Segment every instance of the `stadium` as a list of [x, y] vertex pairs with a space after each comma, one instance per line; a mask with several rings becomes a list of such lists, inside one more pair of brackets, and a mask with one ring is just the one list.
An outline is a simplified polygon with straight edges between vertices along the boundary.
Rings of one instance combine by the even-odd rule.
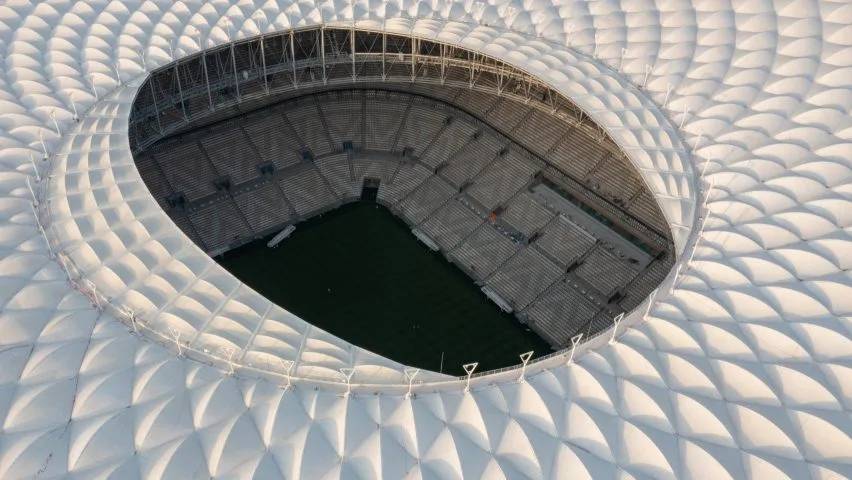
[[0, 353], [2, 360], [0, 478], [852, 478], [852, 287], [850, 103], [852, 96], [852, 5], [840, 1], [618, 2], [105, 2], [16, 2], [0, 7], [0, 39], [3, 56], [0, 138]]

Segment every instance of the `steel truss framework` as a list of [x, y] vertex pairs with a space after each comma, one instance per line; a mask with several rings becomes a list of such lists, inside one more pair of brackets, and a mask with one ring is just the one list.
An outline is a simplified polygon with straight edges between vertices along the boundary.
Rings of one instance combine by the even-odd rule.
[[261, 36], [230, 43], [183, 58], [153, 71], [139, 91], [130, 120], [131, 150], [139, 151], [194, 121], [230, 107], [269, 96], [290, 95], [299, 91], [357, 83], [410, 82], [478, 90], [517, 100], [551, 114], [584, 130], [612, 154], [623, 158], [623, 153], [607, 136], [604, 130], [588, 118], [580, 108], [532, 75], [489, 56], [452, 45], [419, 38], [352, 28], [314, 27]]

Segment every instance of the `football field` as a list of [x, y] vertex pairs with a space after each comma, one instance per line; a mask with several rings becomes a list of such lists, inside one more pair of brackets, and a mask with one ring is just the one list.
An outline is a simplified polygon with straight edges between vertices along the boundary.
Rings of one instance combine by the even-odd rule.
[[355, 344], [405, 364], [456, 375], [463, 374], [461, 364], [478, 361], [480, 371], [518, 364], [518, 354], [531, 350], [538, 356], [551, 352], [549, 346], [512, 315], [504, 313], [486, 298], [472, 280], [439, 253], [431, 251], [416, 240], [405, 223], [377, 204], [358, 201], [297, 225], [296, 231], [276, 248], [267, 248], [265, 238], [227, 253], [219, 262], [244, 282], [274, 302], [311, 323]]

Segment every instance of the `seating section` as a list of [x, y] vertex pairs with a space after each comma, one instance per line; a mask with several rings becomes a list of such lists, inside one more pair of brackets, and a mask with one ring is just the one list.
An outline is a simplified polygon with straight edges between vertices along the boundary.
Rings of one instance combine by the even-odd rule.
[[456, 189], [440, 178], [434, 175], [429, 178], [408, 196], [400, 202], [400, 207], [404, 215], [410, 223], [417, 225], [424, 221], [429, 215], [443, 204], [456, 193]]
[[615, 158], [610, 155], [600, 162], [594, 172], [588, 176], [587, 181], [593, 189], [606, 198], [622, 204], [631, 194], [637, 190], [636, 183], [641, 180], [628, 175], [623, 175], [624, 162]]
[[[654, 250], [655, 259], [642, 270], [617, 256], [605, 243], [532, 195], [526, 187], [550, 180], [575, 200], [605, 202], [601, 219], [616, 212], [624, 217], [613, 221], [637, 237], [660, 234], [653, 245], [667, 245], [667, 225], [653, 198], [626, 159], [612, 154], [581, 130], [517, 102], [476, 91], [430, 91], [426, 85], [415, 86], [429, 97], [389, 91], [367, 90], [332, 91], [310, 95], [166, 139], [138, 155], [137, 166], [151, 193], [176, 223], [194, 241], [208, 252], [218, 253], [359, 197], [365, 177], [380, 180], [377, 200], [432, 239], [444, 254], [478, 282], [503, 297], [530, 326], [555, 347], [568, 346], [573, 335], [594, 333], [610, 325], [615, 314], [638, 306], [669, 272], [673, 255]], [[185, 202], [173, 205], [171, 194], [182, 192]], [[453, 107], [434, 98], [453, 98], [461, 108]], [[230, 183], [218, 181], [228, 175]]]
[[554, 218], [553, 212], [537, 201], [532, 196], [525, 192], [522, 192], [512, 200], [502, 218], [513, 227], [528, 237], [543, 228]]
[[528, 162], [516, 152], [510, 152], [491, 164], [488, 169], [475, 178], [472, 187], [466, 192], [488, 209], [493, 209], [511, 197], [527, 184], [535, 172], [535, 167]]
[[425, 149], [420, 159], [420, 161], [432, 168], [448, 161], [451, 156], [463, 148], [470, 140], [473, 135], [476, 131], [476, 125], [459, 120], [455, 120], [444, 127], [439, 134]]
[[396, 161], [392, 162], [385, 159], [377, 158], [357, 158], [352, 161], [353, 172], [356, 183], [360, 186], [364, 178], [376, 178], [385, 183], [390, 181], [396, 170], [398, 165]]
[[607, 250], [599, 246], [586, 258], [577, 270], [577, 275], [592, 285], [601, 293], [606, 296], [610, 295], [620, 288], [625, 285], [636, 276], [636, 270], [628, 263]]
[[473, 90], [462, 90], [453, 100], [454, 104], [475, 115], [481, 118], [485, 118], [488, 112], [500, 99], [490, 93]]
[[553, 150], [548, 160], [560, 170], [577, 179], [583, 179], [597, 164], [605, 156], [599, 146], [582, 132], [575, 128], [569, 128], [565, 133], [563, 138]]
[[660, 212], [656, 202], [648, 190], [643, 190], [633, 201], [627, 209], [629, 213], [633, 215], [641, 221], [653, 228], [658, 232], [666, 232], [668, 227], [664, 218]]
[[334, 149], [342, 149], [343, 142], [350, 140], [355, 148], [360, 148], [363, 143], [362, 137], [364, 117], [363, 112], [364, 95], [359, 91], [341, 91], [325, 94], [319, 102], [320, 107], [328, 125], [328, 132], [332, 140]]
[[602, 309], [603, 305], [597, 303], [593, 297], [583, 293], [575, 286], [566, 280], [556, 282], [523, 312], [528, 318], [529, 325], [552, 345], [563, 347], [570, 345], [570, 338], [577, 334], [587, 322], [591, 319]]
[[560, 122], [556, 122], [548, 115], [543, 112], [533, 110], [517, 127], [511, 136], [514, 138], [524, 139], [526, 144], [536, 154], [544, 156], [560, 141], [566, 129], [566, 125]]
[[407, 147], [412, 149], [412, 154], [419, 157], [429, 145], [424, 139], [434, 139], [440, 131], [448, 117], [445, 113], [438, 109], [432, 108], [427, 105], [421, 105], [419, 102], [412, 105], [406, 118], [405, 128], [402, 129], [397, 145], [398, 150]]
[[284, 121], [283, 117], [277, 112], [273, 111], [261, 116], [254, 116], [244, 123], [243, 127], [248, 138], [255, 147], [263, 162], [272, 162], [280, 169], [299, 163], [301, 159], [299, 153], [301, 146], [290, 128]]
[[211, 166], [196, 142], [184, 143], [175, 142], [174, 144], [166, 144], [159, 149], [155, 149], [153, 156], [176, 191], [183, 192], [189, 202], [216, 192], [213, 181], [218, 175]]
[[460, 265], [479, 281], [483, 280], [489, 276], [521, 247], [517, 245], [504, 235], [500, 234], [492, 225], [486, 223], [481, 225], [462, 243], [450, 252], [450, 256]]
[[314, 156], [318, 156], [330, 153], [333, 149], [328, 133], [321, 116], [319, 108], [311, 96], [306, 100], [302, 100], [299, 105], [286, 110], [286, 117], [298, 136], [303, 141], [303, 146], [309, 149]]
[[173, 193], [171, 188], [165, 177], [161, 172], [156, 160], [151, 156], [141, 156], [136, 161], [136, 165], [149, 190], [152, 195], [161, 206], [166, 207], [168, 196]]
[[613, 315], [605, 310], [600, 310], [583, 328], [582, 334], [586, 337], [593, 335], [597, 332], [600, 332], [613, 325]]
[[493, 140], [494, 136], [490, 134], [486, 134], [478, 139], [469, 143], [456, 154], [452, 158], [445, 167], [440, 170], [441, 175], [457, 188], [469, 181], [493, 161], [500, 148], [500, 144]]
[[265, 232], [274, 229], [290, 220], [290, 206], [286, 201], [276, 185], [271, 182], [258, 184], [256, 189], [244, 192], [234, 197], [235, 203], [254, 231], [258, 233]]
[[674, 260], [670, 254], [662, 258], [656, 259], [647, 266], [645, 270], [638, 274], [625, 290], [625, 295], [620, 304], [625, 309], [629, 309], [643, 301], [653, 290], [659, 286], [671, 270]]
[[306, 216], [311, 213], [320, 211], [334, 204], [337, 198], [327, 185], [318, 170], [310, 166], [306, 166], [293, 174], [283, 177], [279, 182], [285, 196], [300, 216]]
[[566, 218], [561, 215], [546, 228], [543, 236], [537, 241], [536, 245], [564, 266], [568, 267], [575, 262], [594, 246], [597, 240], [590, 234], [586, 232]]
[[197, 245], [206, 251], [211, 251], [212, 249], [208, 247], [204, 239], [199, 236], [185, 212], [173, 212], [170, 216], [171, 220]]
[[505, 299], [509, 300], [516, 310], [520, 310], [528, 305], [543, 291], [547, 288], [562, 275], [562, 270], [534, 248], [525, 248], [499, 268], [485, 283], [492, 288]]
[[366, 98], [365, 132], [366, 148], [371, 150], [388, 151], [392, 150], [396, 141], [396, 137], [407, 109], [407, 102], [410, 97], [397, 94], [387, 94], [380, 91], [375, 92], [368, 92]]
[[243, 237], [252, 236], [252, 232], [247, 227], [244, 219], [232, 201], [211, 204], [189, 214], [189, 219], [193, 227], [199, 236], [204, 239], [204, 243], [209, 251], [215, 251], [226, 248]]
[[397, 169], [393, 177], [389, 182], [380, 184], [378, 195], [378, 199], [387, 204], [394, 205], [408, 195], [428, 178], [433, 174], [430, 171], [418, 164], [400, 164]]
[[215, 131], [201, 139], [201, 144], [205, 153], [220, 174], [229, 176], [233, 183], [241, 183], [256, 177], [258, 173], [256, 161], [257, 157], [252, 150], [240, 128], [228, 128], [221, 131]]
[[515, 128], [527, 115], [531, 111], [528, 109], [521, 109], [517, 108], [517, 103], [506, 98], [502, 98], [488, 111], [485, 118], [487, 122], [502, 132], [507, 134], [512, 132]]
[[468, 208], [459, 202], [455, 201], [449, 201], [420, 226], [422, 230], [445, 250], [450, 250], [470, 234], [482, 223], [482, 219]]
[[340, 198], [349, 198], [357, 195], [360, 187], [356, 183], [353, 178], [351, 166], [348, 159], [348, 155], [344, 153], [340, 153], [330, 155], [316, 161], [315, 164], [321, 173], [328, 181], [335, 193]]

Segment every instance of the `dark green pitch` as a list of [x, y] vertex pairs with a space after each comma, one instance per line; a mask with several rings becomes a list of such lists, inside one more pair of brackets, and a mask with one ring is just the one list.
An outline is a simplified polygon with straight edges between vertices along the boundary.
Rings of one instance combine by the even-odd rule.
[[443, 372], [462, 375], [461, 364], [480, 361], [479, 371], [518, 364], [518, 354], [531, 350], [538, 356], [550, 352], [549, 346], [513, 316], [502, 312], [482, 294], [472, 280], [438, 253], [430, 251], [417, 241], [404, 223], [383, 207], [372, 203], [361, 202], [350, 204], [297, 225], [297, 230], [275, 249], [267, 249], [265, 238], [227, 253], [218, 262], [258, 292], [307, 321], [352, 343], [407, 365], [438, 371], [444, 351]]

